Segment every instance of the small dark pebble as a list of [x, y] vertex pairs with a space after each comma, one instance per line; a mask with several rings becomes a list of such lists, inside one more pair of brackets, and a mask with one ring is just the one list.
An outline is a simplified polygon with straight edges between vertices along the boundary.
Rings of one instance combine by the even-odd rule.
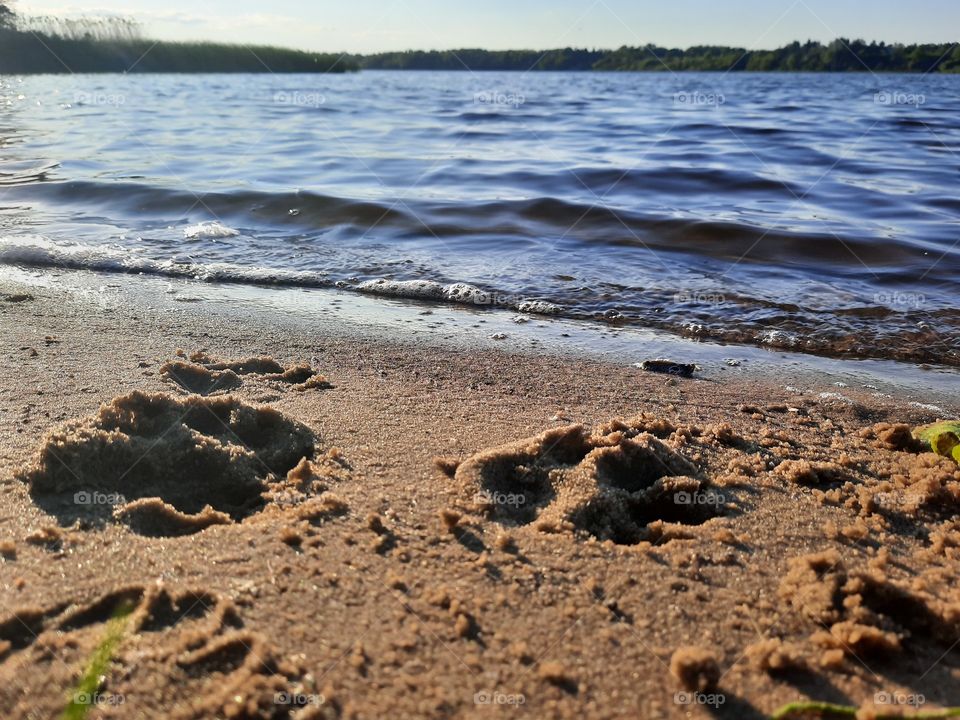
[[692, 364], [677, 363], [669, 360], [647, 360], [640, 364], [641, 369], [646, 371], [660, 373], [689, 378], [693, 377], [696, 370], [696, 365]]

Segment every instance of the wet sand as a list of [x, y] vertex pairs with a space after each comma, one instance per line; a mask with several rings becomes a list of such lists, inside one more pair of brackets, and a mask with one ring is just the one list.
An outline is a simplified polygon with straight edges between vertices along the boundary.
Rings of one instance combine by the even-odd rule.
[[162, 297], [108, 303], [96, 292], [78, 294], [4, 281], [0, 286], [0, 478], [5, 501], [0, 526], [0, 703], [8, 718], [58, 717], [120, 607], [132, 609], [99, 689], [93, 718], [545, 717], [572, 718], [768, 717], [787, 702], [815, 700], [878, 710], [880, 716], [960, 704], [959, 471], [953, 462], [919, 450], [904, 426], [954, 417], [956, 397], [944, 396], [941, 410], [921, 407], [900, 395], [773, 376], [704, 374], [688, 380], [580, 357], [478, 346], [454, 350], [424, 337], [358, 337], [331, 321], [308, 327], [279, 311], [243, 309], [230, 316], [192, 302], [171, 313]]

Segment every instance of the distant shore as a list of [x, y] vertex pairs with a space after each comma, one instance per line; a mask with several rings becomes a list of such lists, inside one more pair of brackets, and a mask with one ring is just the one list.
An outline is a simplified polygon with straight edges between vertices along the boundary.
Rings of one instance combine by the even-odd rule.
[[9, 28], [0, 30], [0, 74], [117, 73], [341, 73], [365, 69], [380, 70], [508, 71], [737, 72], [799, 72], [960, 73], [960, 44], [900, 45], [839, 38], [828, 44], [795, 42], [775, 50], [757, 50], [720, 46], [699, 46], [681, 50], [653, 45], [607, 49], [492, 50], [472, 49], [388, 52], [375, 54], [319, 53], [267, 46], [253, 46], [203, 42], [172, 42], [135, 38], [73, 38]]
[[483, 71], [488, 70], [551, 71], [612, 71], [657, 72], [713, 71], [724, 72], [902, 72], [907, 73], [960, 72], [960, 44], [900, 45], [839, 38], [826, 45], [818, 42], [795, 42], [773, 50], [753, 50], [739, 47], [699, 46], [683, 49], [661, 47], [651, 44], [643, 46], [593, 50], [570, 48], [543, 50], [514, 50], [496, 51], [472, 49], [393, 52], [353, 57], [359, 66], [366, 69]]

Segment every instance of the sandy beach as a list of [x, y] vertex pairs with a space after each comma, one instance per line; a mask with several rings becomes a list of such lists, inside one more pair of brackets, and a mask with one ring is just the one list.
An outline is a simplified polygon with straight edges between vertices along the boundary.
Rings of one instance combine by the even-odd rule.
[[960, 471], [952, 461], [921, 451], [906, 427], [955, 416], [948, 396], [939, 411], [901, 395], [759, 375], [700, 373], [690, 380], [557, 353], [448, 345], [416, 335], [377, 338], [353, 336], [332, 320], [308, 328], [281, 310], [237, 304], [231, 315], [205, 302], [174, 302], [155, 288], [133, 292], [122, 283], [71, 292], [8, 278], [0, 289], [3, 346], [0, 388], [0, 465], [4, 502], [0, 531], [0, 704], [9, 718], [58, 718], [110, 626], [124, 625], [96, 692], [95, 718], [658, 717], [767, 717], [789, 702], [820, 701], [863, 708], [859, 717], [884, 717], [960, 704], [960, 667], [950, 650], [960, 639], [960, 600], [956, 584]]
[[960, 717], [960, 260], [957, 154], [960, 143], [960, 4], [922, 0], [909, 4], [783, 0], [771, 2], [401, 3], [125, 3], [0, 1], [0, 720], [621, 720], [937, 720]]

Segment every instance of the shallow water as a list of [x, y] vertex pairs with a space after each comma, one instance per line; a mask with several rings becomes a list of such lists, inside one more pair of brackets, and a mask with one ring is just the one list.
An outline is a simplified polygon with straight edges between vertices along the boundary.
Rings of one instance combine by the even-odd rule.
[[840, 75], [413, 73], [366, 72], [348, 76], [55, 76], [0, 79], [0, 262], [37, 267], [60, 266], [191, 277], [206, 281], [338, 287], [556, 314], [592, 322], [662, 328], [679, 334], [853, 357], [875, 357], [960, 365], [960, 76]]

